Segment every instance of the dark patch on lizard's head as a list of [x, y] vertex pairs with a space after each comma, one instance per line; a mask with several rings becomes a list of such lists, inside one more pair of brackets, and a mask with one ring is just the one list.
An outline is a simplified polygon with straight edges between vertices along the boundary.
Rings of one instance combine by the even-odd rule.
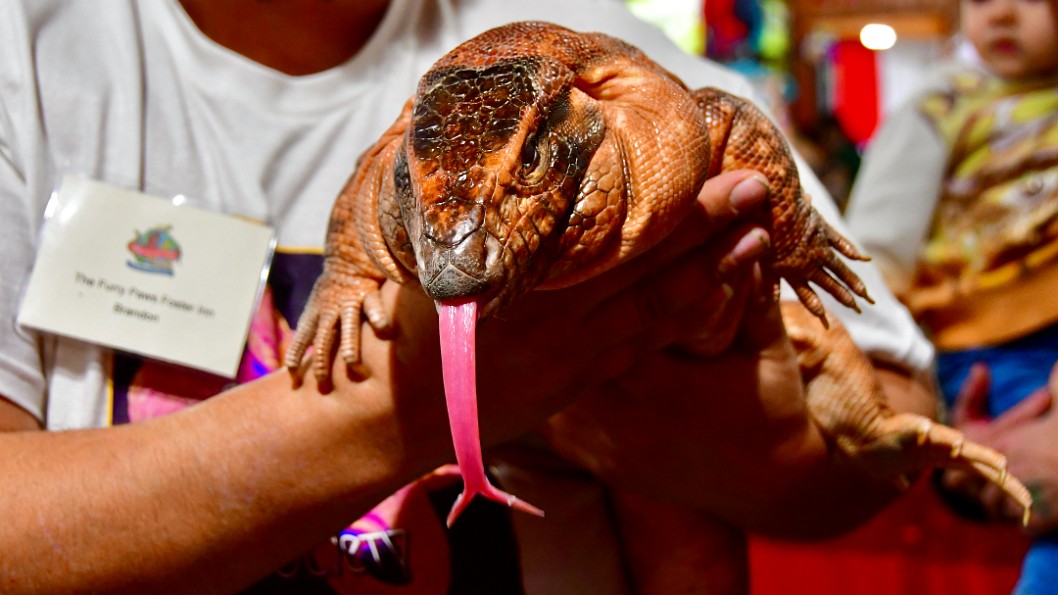
[[479, 67], [442, 67], [429, 72], [420, 84], [407, 139], [409, 174], [413, 188], [401, 202], [402, 215], [414, 249], [419, 277], [426, 292], [436, 300], [479, 296], [487, 301], [482, 310], [487, 314], [539, 283], [555, 256], [553, 249], [566, 226], [575, 195], [589, 160], [601, 139], [603, 122], [591, 100], [573, 88], [573, 71], [541, 55], [501, 59]]
[[465, 171], [480, 161], [483, 154], [496, 151], [507, 145], [519, 127], [524, 113], [536, 98], [537, 92], [533, 84], [533, 63], [526, 61], [508, 61], [484, 68], [447, 69], [432, 73], [423, 81], [422, 86], [427, 88], [415, 102], [410, 138], [413, 154], [419, 160], [438, 160], [440, 167], [450, 172]]

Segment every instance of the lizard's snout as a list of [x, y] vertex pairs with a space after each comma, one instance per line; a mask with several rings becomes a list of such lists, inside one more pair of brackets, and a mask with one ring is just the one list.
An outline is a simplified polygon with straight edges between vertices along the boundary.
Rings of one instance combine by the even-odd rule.
[[495, 265], [499, 260], [499, 244], [480, 226], [474, 231], [458, 234], [458, 241], [453, 242], [451, 235], [439, 241], [427, 233], [417, 253], [420, 281], [425, 291], [433, 300], [448, 300], [458, 298], [486, 296], [496, 290], [502, 283], [502, 271]]

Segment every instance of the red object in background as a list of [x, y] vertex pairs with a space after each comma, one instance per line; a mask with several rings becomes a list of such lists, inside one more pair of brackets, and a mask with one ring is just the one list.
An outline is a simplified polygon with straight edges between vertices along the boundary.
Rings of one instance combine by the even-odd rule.
[[703, 3], [703, 16], [709, 32], [707, 41], [709, 48], [709, 57], [722, 60], [735, 58], [735, 49], [745, 41], [748, 31], [746, 25], [736, 16], [735, 6], [736, 0], [710, 0]]
[[837, 42], [831, 50], [831, 66], [833, 78], [832, 103], [834, 112], [847, 137], [861, 147], [872, 135], [878, 123], [879, 115], [879, 96], [877, 66], [875, 52], [866, 48], [857, 40], [843, 40]]
[[750, 547], [751, 595], [993, 595], [1010, 593], [1016, 582], [1028, 542], [1015, 527], [978, 524], [958, 519], [941, 504], [927, 481], [919, 481], [903, 498], [857, 531], [838, 539], [816, 544], [796, 544], [753, 538]]

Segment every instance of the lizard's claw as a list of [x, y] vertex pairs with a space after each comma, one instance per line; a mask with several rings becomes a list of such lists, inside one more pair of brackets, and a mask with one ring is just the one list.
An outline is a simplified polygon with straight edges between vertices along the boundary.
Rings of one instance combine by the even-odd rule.
[[339, 341], [338, 355], [350, 369], [360, 363], [360, 335], [362, 310], [376, 331], [385, 332], [389, 326], [389, 319], [383, 307], [379, 293], [380, 280], [355, 274], [342, 273], [327, 268], [317, 281], [299, 322], [295, 336], [286, 355], [284, 363], [296, 381], [301, 381], [303, 373], [303, 358], [311, 345], [311, 369], [318, 382], [325, 383], [330, 380], [333, 350], [337, 333]]
[[[862, 446], [860, 452], [866, 458], [878, 454], [899, 466], [901, 471], [915, 471], [930, 467], [963, 469], [979, 475], [994, 484], [1018, 503], [1024, 509], [1026, 523], [1033, 499], [1029, 491], [1019, 480], [1008, 473], [1006, 459], [1001, 453], [968, 439], [957, 429], [931, 421], [921, 416], [909, 413], [901, 413], [880, 421], [875, 431], [875, 440]], [[875, 469], [885, 468], [884, 464], [871, 465]]]
[[862, 280], [842, 261], [838, 254], [853, 260], [870, 260], [862, 254], [850, 242], [834, 229], [813, 209], [806, 204], [805, 223], [802, 236], [793, 246], [775, 257], [774, 268], [790, 285], [804, 306], [823, 322], [824, 327], [828, 326], [823, 305], [815, 291], [809, 285], [810, 281], [831, 295], [840, 303], [858, 312], [860, 311], [855, 299], [857, 295], [869, 303], [873, 303]]

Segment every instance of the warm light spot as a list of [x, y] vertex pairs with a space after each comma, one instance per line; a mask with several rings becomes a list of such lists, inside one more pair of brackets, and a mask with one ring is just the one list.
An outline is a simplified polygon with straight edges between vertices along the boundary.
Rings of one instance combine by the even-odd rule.
[[897, 35], [894, 29], [888, 25], [876, 23], [866, 24], [861, 30], [860, 37], [861, 44], [869, 49], [878, 51], [891, 49], [897, 40]]

